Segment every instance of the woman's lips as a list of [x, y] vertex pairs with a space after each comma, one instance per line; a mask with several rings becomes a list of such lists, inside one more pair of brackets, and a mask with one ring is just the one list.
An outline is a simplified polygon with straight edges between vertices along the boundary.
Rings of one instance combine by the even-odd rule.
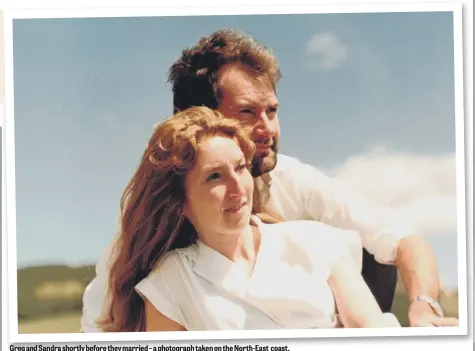
[[232, 213], [236, 213], [240, 211], [247, 203], [248, 202], [244, 202], [241, 204], [236, 206], [230, 207], [225, 209], [225, 212]]

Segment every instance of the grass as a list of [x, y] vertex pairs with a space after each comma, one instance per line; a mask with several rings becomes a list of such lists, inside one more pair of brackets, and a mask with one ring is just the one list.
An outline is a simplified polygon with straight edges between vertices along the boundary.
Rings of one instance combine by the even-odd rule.
[[71, 312], [73, 313], [64, 314], [55, 316], [45, 317], [29, 320], [23, 320], [19, 322], [19, 334], [28, 334], [51, 333], [78, 333], [80, 330], [80, 324], [81, 312]]

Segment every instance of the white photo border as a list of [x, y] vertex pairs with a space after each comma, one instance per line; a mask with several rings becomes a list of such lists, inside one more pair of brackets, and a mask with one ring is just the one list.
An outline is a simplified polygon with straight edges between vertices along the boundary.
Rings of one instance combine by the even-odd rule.
[[[467, 296], [467, 271], [466, 244], [467, 240], [466, 225], [464, 116], [463, 71], [462, 4], [451, 2], [443, 4], [439, 3], [401, 4], [335, 5], [273, 6], [167, 7], [160, 8], [120, 9], [107, 8], [101, 9], [47, 10], [15, 10], [4, 12], [5, 36], [5, 122], [2, 129], [5, 150], [4, 165], [6, 204], [2, 209], [5, 215], [2, 224], [4, 232], [8, 232], [8, 239], [5, 234], [1, 239], [7, 242], [7, 255], [2, 255], [2, 260], [8, 260], [8, 293], [7, 297], [9, 342], [14, 343], [69, 342], [165, 341], [178, 340], [271, 339], [317, 338], [349, 337], [422, 336], [468, 335]], [[458, 279], [459, 295], [459, 314], [460, 326], [447, 328], [413, 328], [347, 329], [238, 331], [230, 331], [139, 333], [85, 333], [49, 334], [18, 334], [16, 230], [15, 163], [13, 74], [14, 67], [12, 25], [14, 19], [100, 17], [127, 17], [225, 15], [259, 14], [350, 13], [409, 12], [431, 12], [441, 11], [453, 12], [455, 92], [457, 200]]]

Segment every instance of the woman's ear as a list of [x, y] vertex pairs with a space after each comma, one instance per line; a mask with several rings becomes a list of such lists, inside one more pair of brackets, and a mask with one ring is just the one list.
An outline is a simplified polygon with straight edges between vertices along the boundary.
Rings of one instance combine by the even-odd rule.
[[193, 227], [195, 223], [194, 220], [193, 215], [190, 209], [190, 207], [185, 204], [183, 208], [183, 215], [186, 220], [187, 220]]
[[188, 206], [185, 204], [183, 208], [183, 216], [188, 219], [189, 215]]
[[190, 212], [189, 207], [185, 201], [185, 204], [183, 206], [183, 216], [191, 222], [190, 217]]

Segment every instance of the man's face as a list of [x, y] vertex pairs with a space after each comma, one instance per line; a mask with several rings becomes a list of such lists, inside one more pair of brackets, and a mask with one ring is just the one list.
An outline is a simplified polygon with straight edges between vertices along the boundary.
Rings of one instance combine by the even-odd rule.
[[264, 81], [253, 78], [245, 71], [235, 66], [223, 67], [219, 75], [220, 79], [219, 83], [221, 94], [220, 103], [218, 109], [224, 116], [237, 118], [251, 127], [252, 133], [251, 137], [256, 145], [256, 153], [252, 165], [252, 175], [257, 176], [267, 173], [275, 168], [277, 161], [278, 145], [280, 133], [280, 127], [277, 114], [278, 106], [278, 101], [272, 86]]

